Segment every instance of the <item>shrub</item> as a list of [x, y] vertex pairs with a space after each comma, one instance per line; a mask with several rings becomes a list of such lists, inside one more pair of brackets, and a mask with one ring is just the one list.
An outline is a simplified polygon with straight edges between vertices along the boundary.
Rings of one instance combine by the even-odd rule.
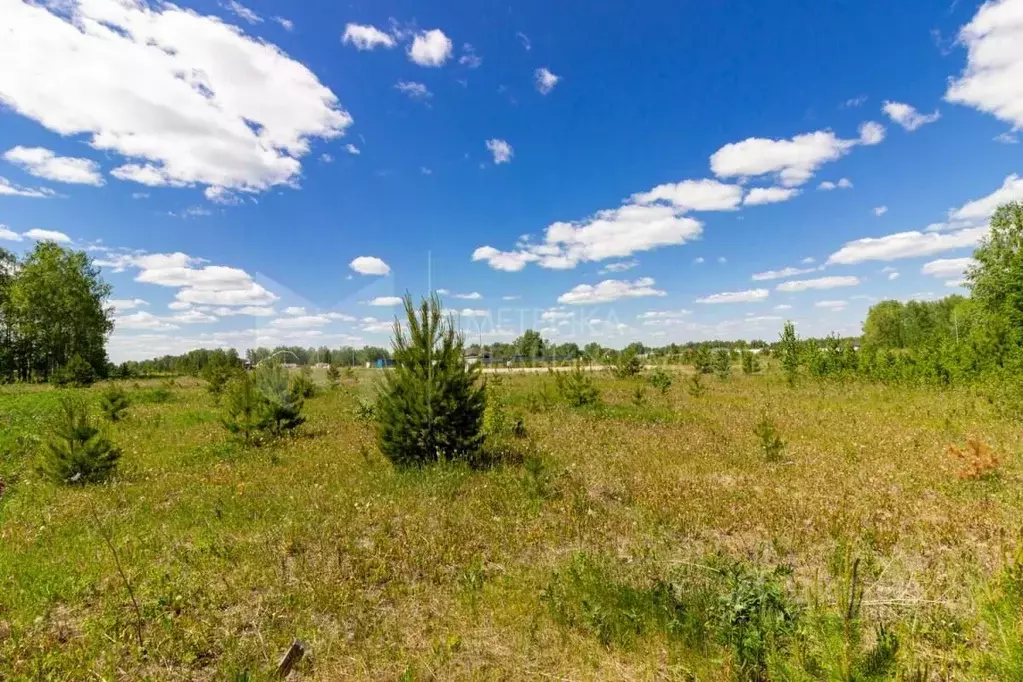
[[219, 404], [221, 397], [228, 383], [236, 370], [229, 364], [225, 361], [213, 360], [204, 367], [200, 373], [200, 377], [207, 382], [207, 390], [213, 396], [216, 403]]
[[357, 421], [368, 422], [375, 420], [376, 410], [376, 406], [372, 401], [360, 396], [357, 401], [355, 412], [355, 417]]
[[123, 417], [125, 412], [130, 405], [130, 401], [125, 391], [118, 386], [109, 386], [103, 393], [101, 397], [101, 408], [105, 415], [110, 421], [115, 422], [120, 421]]
[[714, 360], [714, 372], [720, 380], [725, 381], [731, 376], [731, 358], [730, 353], [726, 350], [721, 350], [716, 353]]
[[393, 348], [394, 368], [385, 374], [382, 391], [376, 407], [379, 445], [382, 453], [396, 464], [421, 466], [444, 457], [470, 459], [484, 442], [482, 424], [486, 401], [486, 389], [480, 378], [480, 366], [464, 362], [464, 340], [456, 331], [453, 318], [443, 318], [440, 299], [435, 295], [422, 301], [417, 312], [410, 294], [403, 299], [408, 330], [395, 322]]
[[632, 349], [626, 349], [619, 354], [612, 372], [616, 377], [621, 379], [633, 377], [641, 373], [643, 366], [637, 354]]
[[635, 406], [640, 407], [644, 406], [646, 403], [646, 390], [643, 386], [638, 386], [635, 390], [632, 397], [632, 402]]
[[660, 367], [657, 367], [652, 373], [649, 379], [651, 385], [660, 391], [662, 395], [665, 395], [670, 389], [673, 383], [672, 376]]
[[706, 388], [702, 381], [702, 373], [696, 373], [691, 375], [687, 383], [687, 390], [690, 395], [695, 398], [699, 398], [705, 394], [707, 389]]
[[556, 390], [559, 396], [571, 406], [576, 407], [581, 407], [598, 404], [600, 397], [599, 392], [593, 384], [591, 377], [584, 372], [578, 363], [571, 371], [554, 373]]
[[747, 375], [752, 375], [760, 371], [761, 369], [757, 355], [748, 350], [743, 350], [741, 353], [741, 364], [743, 373]]
[[713, 358], [709, 347], [702, 345], [695, 349], [693, 356], [693, 365], [697, 372], [703, 374], [708, 374], [713, 372]]
[[998, 476], [1000, 460], [997, 454], [993, 452], [987, 444], [978, 439], [968, 439], [965, 449], [953, 444], [948, 447], [948, 454], [958, 460], [962, 466], [957, 475], [961, 480], [976, 480]]
[[91, 364], [79, 355], [74, 354], [65, 365], [54, 370], [51, 375], [51, 383], [61, 387], [86, 387], [92, 385], [97, 379], [96, 373]]
[[785, 323], [780, 339], [779, 346], [779, 352], [786, 379], [790, 387], [795, 385], [798, 376], [800, 361], [800, 343], [796, 335], [793, 323], [789, 321]]
[[336, 390], [340, 384], [340, 372], [337, 366], [331, 363], [326, 372], [326, 377], [330, 390]]
[[486, 437], [501, 436], [507, 429], [507, 416], [504, 403], [504, 396], [502, 392], [502, 382], [501, 377], [495, 375], [487, 381], [486, 404], [483, 417], [483, 430]]
[[716, 609], [718, 629], [724, 643], [732, 649], [734, 660], [740, 679], [767, 680], [767, 665], [770, 654], [785, 647], [789, 638], [795, 631], [797, 612], [784, 590], [781, 580], [787, 573], [786, 569], [780, 568], [765, 572], [736, 563], [725, 571], [725, 588]]
[[313, 381], [310, 367], [303, 367], [298, 374], [291, 377], [290, 388], [292, 394], [297, 397], [305, 399], [314, 397], [316, 392], [316, 387]]
[[88, 410], [84, 403], [68, 396], [62, 396], [59, 402], [59, 412], [51, 428], [51, 436], [47, 443], [42, 469], [43, 473], [56, 482], [71, 484], [83, 484], [103, 481], [115, 472], [121, 452], [92, 425]]
[[305, 422], [305, 418], [301, 413], [304, 403], [301, 386], [297, 387], [290, 383], [287, 371], [283, 366], [277, 363], [264, 363], [253, 372], [253, 381], [263, 401], [260, 427], [274, 436], [279, 436], [292, 431]]
[[249, 373], [242, 372], [235, 375], [229, 382], [224, 393], [225, 416], [221, 421], [225, 428], [247, 446], [251, 445], [261, 428], [264, 409], [264, 400], [257, 390]]
[[776, 461], [780, 458], [785, 447], [785, 443], [780, 437], [772, 420], [765, 414], [757, 423], [754, 429], [754, 433], [758, 436], [766, 460], [770, 462]]

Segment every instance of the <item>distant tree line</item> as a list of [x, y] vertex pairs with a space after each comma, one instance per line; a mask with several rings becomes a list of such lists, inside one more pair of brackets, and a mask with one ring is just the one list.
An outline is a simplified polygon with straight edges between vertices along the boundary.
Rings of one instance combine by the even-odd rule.
[[21, 259], [0, 247], [0, 381], [46, 381], [56, 377], [63, 368], [73, 364], [78, 374], [104, 376], [107, 370], [106, 341], [113, 328], [112, 310], [104, 304], [112, 289], [100, 276], [100, 272], [86, 253], [63, 248], [54, 242], [40, 242]]
[[800, 364], [813, 376], [856, 375], [879, 380], [921, 380], [946, 384], [992, 377], [1019, 376], [1023, 373], [1023, 203], [1016, 202], [1000, 207], [992, 217], [990, 231], [973, 254], [975, 264], [965, 272], [966, 285], [972, 290], [969, 297], [953, 295], [934, 301], [883, 301], [871, 307], [863, 326], [862, 348], [854, 353], [838, 339], [800, 341]]
[[[368, 362], [372, 364], [379, 360], [391, 360], [390, 351], [382, 347], [366, 346], [358, 349], [351, 347], [328, 348], [320, 347], [279, 346], [272, 348], [260, 347], [246, 350], [244, 360], [253, 365], [271, 357], [281, 363], [308, 366], [322, 363], [337, 366], [363, 366]], [[124, 362], [113, 371], [122, 377], [169, 375], [201, 375], [208, 366], [242, 366], [243, 360], [236, 349], [196, 349], [180, 355], [167, 355], [149, 360]]]

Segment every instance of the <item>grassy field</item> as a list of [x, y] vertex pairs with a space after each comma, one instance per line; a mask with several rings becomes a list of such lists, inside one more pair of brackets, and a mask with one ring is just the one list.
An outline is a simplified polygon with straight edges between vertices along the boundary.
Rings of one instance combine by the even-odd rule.
[[[805, 381], [791, 389], [775, 375], [706, 380], [707, 393], [693, 398], [679, 374], [665, 395], [637, 380], [593, 377], [603, 397], [598, 407], [570, 408], [557, 399], [550, 376], [504, 375], [498, 389], [510, 417], [522, 416], [527, 435], [498, 442], [504, 461], [484, 470], [449, 463], [419, 471], [397, 471], [377, 452], [373, 425], [357, 418], [358, 395], [371, 396], [376, 374], [367, 372], [306, 402], [308, 421], [295, 437], [249, 451], [229, 442], [212, 397], [195, 381], [125, 383], [133, 402], [126, 420], [105, 428], [123, 452], [119, 474], [108, 484], [74, 488], [47, 483], [35, 470], [58, 392], [45, 388], [7, 388], [0, 397], [0, 680], [170, 679], [255, 680], [267, 678], [294, 638], [306, 643], [308, 654], [291, 677], [310, 680], [873, 679], [935, 680], [1014, 679], [1023, 669], [1023, 566], [1016, 554], [1023, 517], [1019, 425], [976, 392]], [[981, 438], [1001, 458], [997, 475], [964, 480], [948, 447]], [[767, 416], [786, 445], [770, 462], [754, 429]], [[99, 387], [78, 391], [95, 402]]]

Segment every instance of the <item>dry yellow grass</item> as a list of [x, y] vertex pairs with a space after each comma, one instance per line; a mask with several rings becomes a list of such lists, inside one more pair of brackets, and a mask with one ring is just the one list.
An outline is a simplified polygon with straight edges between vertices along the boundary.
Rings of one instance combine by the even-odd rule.
[[[294, 675], [302, 679], [730, 679], [737, 674], [728, 648], [712, 643], [698, 648], [663, 631], [647, 631], [626, 646], [611, 645], [553, 618], [544, 592], [578, 553], [602, 558], [622, 580], [643, 587], [686, 567], [698, 572], [718, 561], [793, 568], [785, 586], [794, 599], [817, 611], [837, 601], [836, 557], [854, 555], [864, 562], [863, 621], [889, 624], [899, 632], [899, 670], [929, 669], [934, 679], [977, 679], [976, 654], [990, 645], [979, 619], [978, 590], [999, 575], [1023, 525], [1018, 428], [972, 392], [812, 382], [790, 389], [771, 376], [707, 381], [708, 394], [693, 399], [678, 380], [665, 397], [650, 391], [645, 406], [631, 404], [637, 382], [598, 377], [603, 407], [575, 410], [533, 397], [549, 379], [542, 374], [504, 377], [509, 411], [523, 414], [529, 437], [514, 446], [525, 459], [480, 472], [449, 464], [422, 471], [396, 471], [376, 453], [372, 426], [354, 419], [354, 391], [368, 392], [372, 373], [363, 373], [358, 387], [308, 400], [309, 420], [295, 439], [251, 451], [228, 445], [212, 401], [200, 386], [178, 385], [167, 403], [136, 404], [109, 433], [124, 451], [120, 475], [108, 485], [73, 490], [43, 482], [29, 465], [49, 391], [0, 393], [0, 446], [11, 451], [0, 463], [8, 485], [0, 501], [0, 679], [263, 679], [294, 637], [307, 642], [309, 653]], [[977, 437], [1005, 456], [998, 479], [960, 481], [948, 445]], [[119, 553], [143, 613], [144, 654], [134, 643], [135, 612], [91, 510]], [[766, 412], [787, 444], [779, 462], [766, 462], [753, 428]]]

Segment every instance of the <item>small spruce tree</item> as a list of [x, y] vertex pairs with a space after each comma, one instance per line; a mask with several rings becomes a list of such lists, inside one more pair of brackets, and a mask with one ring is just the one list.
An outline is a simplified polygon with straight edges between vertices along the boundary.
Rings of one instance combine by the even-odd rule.
[[594, 405], [600, 402], [600, 393], [593, 383], [589, 375], [582, 368], [578, 362], [571, 371], [554, 373], [555, 384], [558, 395], [573, 407], [582, 407]]
[[714, 372], [721, 381], [725, 381], [729, 379], [731, 374], [731, 356], [729, 351], [725, 350], [721, 350], [716, 353], [714, 359]]
[[625, 348], [618, 356], [613, 372], [616, 377], [623, 379], [632, 377], [641, 373], [643, 366], [638, 356], [634, 350], [630, 348]]
[[703, 374], [709, 374], [713, 372], [713, 358], [710, 349], [705, 345], [700, 345], [695, 350], [693, 354], [693, 365], [697, 372]]
[[290, 382], [287, 370], [277, 362], [262, 363], [253, 374], [253, 381], [263, 400], [260, 427], [274, 436], [279, 436], [292, 431], [305, 422], [305, 418], [301, 413], [304, 403], [303, 386], [297, 386]]
[[225, 415], [221, 421], [226, 429], [246, 446], [252, 445], [261, 427], [261, 422], [265, 411], [264, 400], [256, 388], [251, 376], [248, 372], [242, 372], [235, 375], [229, 382], [224, 392], [224, 403]]
[[200, 372], [200, 377], [207, 382], [207, 390], [213, 396], [215, 403], [219, 404], [220, 400], [225, 388], [236, 370], [227, 360], [215, 356]]
[[90, 386], [96, 381], [97, 377], [95, 370], [91, 364], [76, 353], [69, 359], [65, 365], [54, 370], [50, 377], [53, 384], [63, 387], [70, 387], [81, 388]]
[[669, 391], [673, 383], [672, 376], [662, 368], [658, 367], [652, 373], [649, 380], [652, 386], [656, 387], [664, 396]]
[[747, 375], [753, 375], [760, 371], [760, 365], [756, 354], [748, 350], [743, 350], [741, 354], [742, 372]]
[[51, 436], [47, 443], [41, 471], [54, 481], [69, 484], [83, 484], [103, 481], [115, 472], [121, 452], [93, 426], [87, 407], [84, 403], [69, 396], [61, 396], [58, 414], [51, 428]]
[[695, 398], [699, 398], [705, 394], [707, 389], [702, 382], [702, 374], [698, 372], [691, 375], [687, 383], [687, 390], [690, 395]]
[[340, 384], [340, 379], [341, 375], [339, 369], [335, 364], [331, 364], [326, 371], [326, 377], [330, 390], [337, 390]]
[[130, 401], [126, 392], [120, 387], [115, 385], [111, 385], [102, 393], [100, 406], [103, 412], [108, 419], [113, 422], [119, 421], [124, 418], [124, 413], [130, 405]]
[[779, 344], [779, 352], [782, 364], [785, 374], [789, 386], [794, 386], [798, 376], [800, 361], [800, 343], [796, 335], [793, 323], [788, 320], [784, 325]]
[[406, 294], [404, 301], [407, 331], [396, 319], [394, 328], [393, 351], [394, 367], [385, 374], [381, 393], [376, 406], [379, 445], [382, 453], [399, 466], [420, 466], [446, 458], [471, 459], [484, 443], [482, 424], [486, 401], [486, 391], [478, 364], [467, 364], [464, 359], [464, 339], [457, 333], [453, 319], [444, 317], [439, 297], [435, 294], [415, 308], [411, 295]]

